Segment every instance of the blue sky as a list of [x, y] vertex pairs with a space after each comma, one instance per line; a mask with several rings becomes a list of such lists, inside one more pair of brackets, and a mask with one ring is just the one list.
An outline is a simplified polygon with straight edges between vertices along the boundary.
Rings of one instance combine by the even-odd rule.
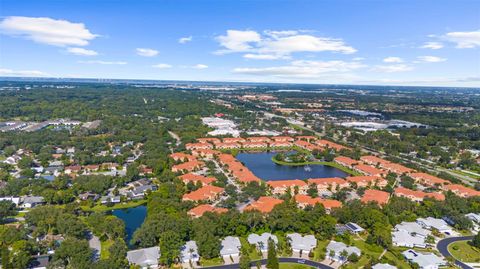
[[37, 76], [138, 79], [326, 83], [461, 86], [480, 86], [480, 1], [428, 1], [424, 0], [404, 1], [341, 1], [265, 0], [249, 1], [220, 0], [162, 1], [130, 0], [107, 1], [91, 0], [76, 1], [44, 0], [2, 0], [0, 4], [0, 76]]

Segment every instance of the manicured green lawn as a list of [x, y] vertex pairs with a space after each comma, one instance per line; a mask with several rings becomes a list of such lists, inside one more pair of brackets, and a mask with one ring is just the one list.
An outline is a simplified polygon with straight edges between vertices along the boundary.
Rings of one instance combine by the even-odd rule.
[[104, 260], [109, 258], [110, 254], [109, 249], [112, 245], [115, 242], [112, 240], [107, 240], [105, 241], [101, 241], [101, 250], [100, 259]]
[[452, 256], [461, 261], [466, 262], [480, 262], [480, 249], [474, 247], [468, 244], [469, 241], [459, 241], [453, 243], [448, 246], [448, 249]]
[[300, 264], [290, 263], [280, 263], [279, 266], [280, 269], [306, 269], [315, 268], [310, 266]]
[[204, 259], [202, 258], [200, 262], [202, 266], [208, 267], [206, 266], [212, 266], [223, 265], [224, 263], [223, 258], [219, 257], [211, 259]]
[[118, 209], [123, 209], [135, 207], [145, 204], [148, 200], [139, 200], [137, 201], [131, 201], [123, 203], [119, 203], [109, 207], [105, 205], [98, 204], [93, 207], [85, 206], [81, 206], [81, 209], [84, 211], [100, 212], [113, 210]]
[[322, 241], [317, 241], [317, 246], [314, 250], [314, 256], [313, 260], [318, 261], [323, 261], [326, 255], [326, 246], [328, 245], [329, 241], [330, 240], [324, 240]]

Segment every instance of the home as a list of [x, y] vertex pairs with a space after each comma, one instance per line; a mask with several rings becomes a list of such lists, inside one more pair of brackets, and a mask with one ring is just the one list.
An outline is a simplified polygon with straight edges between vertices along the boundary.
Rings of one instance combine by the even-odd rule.
[[185, 245], [181, 247], [180, 252], [180, 261], [184, 264], [197, 264], [200, 259], [200, 257], [198, 253], [198, 249], [197, 245], [195, 241], [187, 241]]
[[381, 167], [386, 170], [390, 172], [395, 173], [399, 175], [410, 173], [414, 172], [414, 170], [399, 164], [393, 163], [387, 163], [383, 164], [380, 164]]
[[291, 142], [272, 142], [268, 144], [270, 145], [268, 146], [273, 147], [292, 147], [293, 143]]
[[23, 196], [25, 197], [21, 197], [21, 207], [26, 208], [33, 208], [37, 206], [38, 205], [44, 204], [44, 198], [40, 196]]
[[448, 184], [450, 185], [445, 185], [443, 186], [443, 190], [447, 191], [451, 191], [458, 196], [468, 198], [466, 197], [480, 196], [480, 191], [477, 191], [475, 190], [459, 184]]
[[314, 235], [307, 235], [303, 236], [297, 233], [291, 233], [293, 234], [288, 234], [286, 235], [287, 239], [288, 240], [294, 254], [297, 254], [300, 258], [304, 255], [308, 257], [308, 256], [313, 249], [317, 246], [317, 241]]
[[389, 164], [390, 162], [381, 158], [371, 155], [367, 155], [369, 156], [364, 156], [360, 157], [360, 160], [365, 163], [368, 164], [376, 166], [379, 165]]
[[133, 250], [127, 252], [127, 259], [129, 263], [130, 264], [140, 266], [140, 268], [144, 269], [151, 268], [157, 268], [158, 266], [158, 261], [160, 257], [160, 249], [157, 245], [156, 247], [145, 248]]
[[343, 188], [347, 188], [349, 187], [349, 183], [345, 180], [341, 178], [335, 177], [331, 178], [316, 178], [308, 179], [307, 181], [308, 185], [312, 185], [312, 184], [316, 185], [319, 194], [321, 194], [331, 192], [335, 193], [338, 190]]
[[383, 263], [379, 263], [374, 265], [370, 268], [375, 269], [395, 269], [398, 267], [389, 264]]
[[185, 146], [186, 149], [189, 150], [209, 149], [213, 149], [213, 145], [208, 143], [187, 143]]
[[343, 204], [339, 201], [330, 199], [315, 198], [309, 197], [311, 196], [301, 194], [297, 194], [294, 198], [297, 203], [298, 207], [303, 209], [308, 206], [314, 206], [317, 204], [322, 204], [324, 207], [327, 213], [330, 213], [332, 209], [336, 208], [340, 208]]
[[348, 222], [350, 223], [345, 224], [346, 228], [352, 233], [354, 234], [358, 234], [364, 232], [365, 230], [357, 224], [352, 222]]
[[[361, 255], [361, 251], [359, 248], [352, 246], [347, 246], [345, 243], [341, 242], [337, 242], [332, 240], [327, 246], [327, 250], [326, 254], [330, 259], [340, 263], [342, 263], [346, 262], [348, 257], [353, 254], [356, 254], [359, 258]], [[344, 253], [346, 253], [345, 257]]]
[[184, 184], [188, 184], [190, 182], [194, 182], [192, 183], [196, 184], [199, 182], [201, 182], [202, 186], [208, 185], [216, 181], [216, 178], [212, 177], [205, 177], [205, 176], [192, 173], [189, 173], [182, 175], [179, 177], [184, 183]]
[[289, 136], [275, 136], [271, 138], [272, 141], [277, 142], [293, 142], [294, 140], [295, 139]]
[[223, 142], [226, 143], [242, 143], [246, 141], [244, 138], [223, 138]]
[[221, 245], [220, 254], [223, 258], [225, 260], [234, 258], [240, 256], [241, 244], [240, 240], [238, 237], [228, 236], [221, 240]]
[[465, 215], [465, 217], [471, 220], [473, 224], [473, 231], [477, 232], [480, 231], [480, 214], [473, 213], [469, 213]]
[[260, 148], [267, 148], [268, 146], [268, 144], [264, 142], [249, 142], [251, 141], [242, 143], [242, 147], [245, 148], [257, 149]]
[[195, 157], [189, 154], [183, 153], [177, 152], [179, 153], [173, 153], [168, 156], [173, 159], [175, 161], [179, 161], [183, 162], [190, 161], [195, 161], [196, 159]]
[[353, 166], [353, 168], [354, 170], [363, 174], [364, 175], [369, 176], [373, 176], [382, 177], [386, 175], [387, 173], [387, 172], [381, 169], [379, 169], [370, 165], [360, 164]]
[[49, 255], [40, 255], [36, 256], [32, 256], [28, 266], [29, 269], [47, 269], [51, 259], [51, 256]]
[[94, 193], [88, 192], [83, 193], [79, 194], [79, 199], [84, 201], [90, 199], [94, 201], [98, 200], [99, 199], [99, 195]]
[[204, 164], [203, 162], [194, 160], [196, 161], [189, 161], [181, 164], [175, 165], [172, 168], [172, 172], [190, 172], [201, 168]]
[[369, 189], [367, 190], [365, 190], [365, 192], [361, 200], [362, 203], [376, 202], [378, 205], [382, 206], [388, 203], [390, 196], [391, 195], [387, 192], [377, 190]]
[[445, 266], [447, 263], [444, 259], [432, 253], [423, 253], [417, 252], [412, 249], [410, 249], [403, 252], [402, 253], [402, 254], [409, 262], [413, 264], [417, 264], [419, 269], [437, 269], [441, 266]]
[[210, 138], [199, 138], [196, 140], [200, 143], [211, 143], [215, 144], [216, 143], [220, 143], [220, 139], [212, 137], [208, 137]]
[[256, 201], [252, 202], [244, 208], [244, 211], [253, 210], [257, 210], [263, 213], [267, 213], [271, 212], [276, 205], [283, 203], [283, 200], [267, 196], [262, 196]]
[[186, 194], [184, 194], [182, 199], [185, 201], [191, 201], [195, 202], [204, 201], [213, 201], [217, 199], [224, 191], [224, 188], [214, 186], [210, 185], [206, 185], [199, 189]]
[[218, 149], [239, 149], [243, 146], [241, 144], [237, 143], [217, 143], [216, 145], [215, 143], [215, 148]]
[[358, 164], [358, 161], [348, 157], [343, 156], [339, 156], [339, 157], [334, 158], [334, 162], [341, 165], [349, 168], [353, 168], [353, 166]]
[[308, 191], [308, 186], [306, 182], [301, 180], [296, 179], [294, 180], [282, 180], [268, 181], [267, 184], [270, 188], [271, 189], [271, 193], [275, 195], [281, 195], [286, 194], [288, 190], [292, 195], [297, 194], [304, 194]]
[[0, 201], [9, 201], [14, 204], [18, 207], [19, 206], [21, 202], [21, 198], [19, 197], [0, 197]]
[[197, 218], [203, 216], [206, 212], [210, 212], [217, 213], [219, 214], [228, 212], [228, 209], [224, 208], [218, 208], [208, 204], [204, 204], [193, 208], [186, 213], [194, 218]]
[[370, 176], [366, 175], [368, 176], [352, 176], [346, 177], [346, 181], [350, 183], [354, 184], [358, 187], [365, 187], [363, 188], [377, 186], [382, 188], [389, 184], [388, 183], [385, 179], [377, 176]]
[[350, 149], [346, 147], [336, 143], [326, 140], [322, 140], [324, 139], [314, 142], [318, 145], [323, 148], [327, 148], [332, 149], [336, 151], [339, 151], [343, 149]]
[[79, 173], [81, 171], [82, 167], [79, 165], [70, 165], [72, 166], [68, 166], [64, 168], [64, 173], [67, 174]]
[[394, 231], [392, 234], [392, 241], [393, 245], [401, 247], [407, 247], [414, 248], [412, 247], [426, 248], [427, 244], [425, 242], [426, 236], [430, 235], [430, 231], [427, 230], [417, 223], [413, 222], [403, 222], [395, 226]]
[[426, 217], [428, 218], [419, 218], [415, 221], [424, 228], [430, 230], [434, 229], [440, 232], [445, 234], [450, 235], [453, 233], [453, 228], [446, 223], [443, 219], [439, 219], [431, 217]]
[[279, 244], [278, 243], [278, 238], [274, 235], [264, 232], [266, 233], [260, 234], [262, 235], [254, 234], [249, 234], [247, 238], [247, 240], [251, 245], [255, 245], [259, 251], [263, 252], [267, 252], [268, 250], [268, 242], [270, 239], [274, 241], [275, 245]]
[[120, 203], [121, 201], [121, 197], [119, 196], [102, 196], [100, 199], [101, 204], [114, 203]]
[[414, 179], [417, 183], [428, 186], [440, 186], [450, 182], [448, 182], [448, 181], [426, 173], [410, 173], [409, 176]]
[[268, 143], [272, 141], [267, 137], [249, 137], [246, 139], [250, 142], [259, 142]]
[[418, 202], [423, 201], [423, 199], [427, 197], [435, 199], [441, 201], [445, 200], [445, 196], [441, 193], [435, 193], [437, 192], [429, 193], [420, 191], [416, 191], [412, 190], [402, 187], [399, 187], [395, 189], [394, 194], [395, 196], [400, 197], [404, 197], [411, 200], [411, 201]]

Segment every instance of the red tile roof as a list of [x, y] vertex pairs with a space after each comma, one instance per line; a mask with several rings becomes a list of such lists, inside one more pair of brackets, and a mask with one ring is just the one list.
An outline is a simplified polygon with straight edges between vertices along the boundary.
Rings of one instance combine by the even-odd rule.
[[208, 200], [212, 200], [214, 199], [224, 191], [224, 188], [219, 187], [210, 185], [207, 185], [195, 191], [183, 195], [183, 200], [196, 201]]
[[181, 161], [186, 161], [184, 160], [192, 161], [196, 160], [196, 158], [190, 154], [182, 153], [178, 152], [180, 153], [173, 153], [168, 156], [176, 161], [180, 160]]
[[267, 213], [271, 212], [273, 208], [277, 205], [282, 203], [284, 201], [283, 200], [267, 196], [263, 196], [258, 199], [258, 200], [253, 202], [246, 207], [245, 207], [244, 211], [253, 210], [257, 210], [263, 213]]
[[216, 138], [212, 138], [212, 137], [210, 138], [199, 138], [196, 140], [200, 143], [216, 143], [220, 142], [220, 139]]
[[184, 163], [172, 166], [172, 170], [173, 172], [192, 171], [201, 167], [205, 164], [204, 163], [200, 161], [189, 161]]
[[228, 209], [224, 208], [218, 208], [211, 205], [205, 204], [203, 204], [189, 210], [188, 213], [191, 216], [197, 218], [202, 216], [207, 212], [212, 212], [217, 213], [219, 214], [228, 212]]
[[379, 205], [383, 205], [387, 203], [389, 203], [388, 202], [390, 195], [389, 193], [382, 191], [370, 189], [366, 190], [361, 200], [364, 203], [373, 202], [371, 201], [378, 203]]
[[449, 184], [451, 185], [447, 185], [443, 186], [443, 189], [449, 191], [451, 191], [457, 195], [464, 197], [467, 197], [480, 196], [480, 192], [462, 185], [456, 184]]
[[354, 169], [368, 176], [378, 176], [386, 174], [385, 171], [372, 166], [370, 165], [360, 164], [354, 166]]
[[367, 156], [363, 156], [359, 159], [362, 161], [368, 164], [376, 165], [379, 164], [385, 164], [390, 163], [390, 162], [381, 158], [371, 155]]
[[358, 162], [358, 161], [348, 157], [342, 156], [338, 156], [340, 157], [337, 157], [333, 160], [336, 162], [343, 165], [350, 166], [356, 165]]
[[297, 194], [294, 198], [297, 203], [303, 207], [307, 206], [308, 205], [313, 206], [318, 203], [322, 204], [325, 208], [325, 209], [330, 210], [333, 208], [338, 208], [342, 206], [342, 204], [340, 201], [329, 199], [313, 198], [307, 195]]
[[180, 177], [181, 180], [185, 183], [192, 182], [196, 183], [197, 182], [201, 182], [202, 184], [203, 185], [207, 185], [212, 183], [216, 181], [216, 178], [212, 177], [206, 177], [204, 176], [191, 173], [188, 173], [181, 176]]
[[347, 181], [341, 178], [335, 177], [331, 178], [315, 178], [309, 179], [307, 180], [308, 184], [325, 185], [346, 185], [347, 183]]
[[421, 201], [425, 198], [428, 197], [433, 198], [437, 200], [445, 200], [445, 196], [441, 193], [428, 193], [420, 191], [411, 190], [403, 187], [399, 187], [397, 188], [396, 188], [394, 193], [396, 196], [408, 198], [411, 200], [416, 201]]
[[280, 180], [268, 181], [267, 184], [268, 185], [273, 188], [293, 188], [297, 186], [298, 187], [306, 187], [307, 185], [307, 183], [301, 180], [296, 179], [294, 180]]
[[420, 181], [420, 183], [431, 186], [438, 185], [442, 185], [450, 182], [448, 181], [426, 173], [410, 173], [412, 174], [408, 175], [417, 181]]

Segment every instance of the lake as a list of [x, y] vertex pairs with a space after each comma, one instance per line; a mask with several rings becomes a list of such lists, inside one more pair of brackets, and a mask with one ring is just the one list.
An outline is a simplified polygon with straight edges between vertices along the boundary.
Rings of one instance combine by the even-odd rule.
[[294, 166], [280, 165], [276, 164], [270, 159], [278, 153], [276, 152], [261, 152], [259, 153], [240, 153], [235, 157], [240, 161], [258, 177], [266, 181], [273, 180], [300, 179], [318, 178], [337, 177], [346, 177], [348, 174], [336, 168], [328, 166], [322, 165]]
[[129, 243], [136, 229], [140, 227], [146, 218], [147, 210], [146, 206], [142, 205], [136, 207], [124, 209], [117, 209], [112, 211], [112, 215], [113, 215], [124, 221], [126, 229], [126, 235], [127, 233], [126, 241], [129, 246], [131, 245]]

